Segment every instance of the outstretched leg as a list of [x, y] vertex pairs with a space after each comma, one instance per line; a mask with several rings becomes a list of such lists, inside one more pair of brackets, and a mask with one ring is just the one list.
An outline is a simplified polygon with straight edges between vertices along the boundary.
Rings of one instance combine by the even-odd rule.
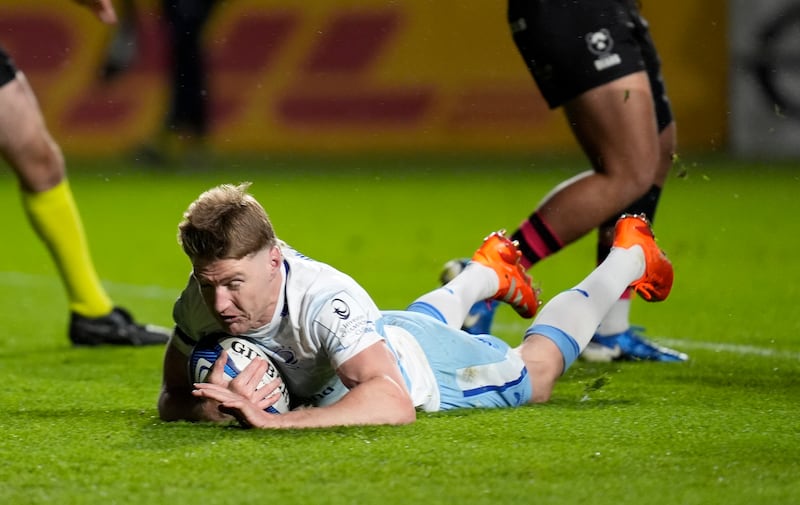
[[673, 280], [672, 265], [656, 244], [648, 222], [642, 215], [624, 215], [616, 224], [614, 246], [604, 262], [575, 287], [559, 294], [544, 306], [532, 325], [526, 332], [524, 342], [518, 349], [528, 369], [534, 392], [533, 402], [548, 401], [555, 382], [575, 360], [583, 349], [587, 346], [600, 322], [623, 292], [630, 287], [640, 294], [646, 301], [662, 301], [669, 295]]

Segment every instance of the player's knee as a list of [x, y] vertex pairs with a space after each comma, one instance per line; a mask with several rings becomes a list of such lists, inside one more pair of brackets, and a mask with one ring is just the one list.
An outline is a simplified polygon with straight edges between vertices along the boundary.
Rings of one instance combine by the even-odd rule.
[[543, 403], [549, 400], [556, 382], [560, 376], [563, 369], [561, 361], [557, 363], [551, 360], [542, 360], [528, 365], [532, 388], [532, 397], [531, 401], [534, 403]]
[[631, 156], [623, 158], [617, 158], [613, 163], [609, 160], [605, 165], [606, 169], [605, 176], [608, 180], [610, 193], [609, 197], [617, 201], [633, 201], [644, 193], [656, 183], [661, 163], [657, 151], [653, 150], [652, 154], [647, 156]]
[[611, 198], [621, 203], [626, 207], [640, 198], [649, 191], [651, 187], [656, 184], [656, 169], [657, 163], [652, 163], [653, 170], [647, 169], [634, 170], [628, 171], [628, 175], [616, 178]]
[[533, 386], [532, 403], [544, 403], [550, 400], [557, 377], [547, 374], [536, 380]]
[[20, 159], [16, 168], [19, 175], [21, 184], [25, 190], [32, 192], [41, 192], [52, 188], [61, 182], [65, 175], [65, 164], [62, 152], [59, 147], [48, 135], [32, 139], [26, 145], [25, 155]]
[[654, 158], [651, 162], [645, 164], [637, 170], [631, 172], [631, 176], [627, 178], [626, 191], [626, 195], [636, 198], [640, 196], [650, 189], [655, 182], [656, 178], [657, 170], [659, 164], [658, 159]]

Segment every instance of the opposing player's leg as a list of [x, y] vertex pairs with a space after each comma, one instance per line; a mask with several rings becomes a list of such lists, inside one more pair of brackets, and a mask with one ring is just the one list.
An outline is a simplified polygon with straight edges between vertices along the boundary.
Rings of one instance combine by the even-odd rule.
[[462, 270], [443, 286], [422, 296], [410, 305], [407, 310], [426, 313], [452, 327], [458, 328], [462, 326], [471, 306], [481, 300], [489, 300], [504, 301], [510, 305], [522, 316], [528, 318], [534, 315], [539, 305], [537, 294], [531, 284], [531, 280], [519, 263], [520, 253], [515, 244], [505, 236], [503, 230], [489, 235]]
[[[637, 12], [633, 11], [631, 15], [631, 36], [639, 48], [647, 73], [653, 98], [655, 121], [658, 128], [659, 156], [657, 162], [654, 182], [647, 192], [627, 207], [624, 212], [632, 214], [645, 214], [653, 223], [661, 193], [672, 165], [676, 146], [676, 128], [665, 86], [661, 75], [660, 60], [646, 23]], [[642, 328], [630, 325], [631, 291], [627, 290], [612, 308], [601, 323], [595, 336], [581, 357], [589, 361], [608, 361], [614, 359], [650, 360], [672, 362], [685, 360], [689, 358], [683, 353], [655, 344], [642, 335]], [[597, 262], [601, 262], [608, 253], [611, 245], [615, 221], [613, 217], [603, 223], [598, 230]]]
[[609, 0], [599, 0], [588, 3], [558, 2], [528, 2], [524, 0], [508, 0], [508, 17], [514, 42], [545, 100], [551, 108], [562, 107], [574, 135], [593, 168], [559, 184], [542, 200], [532, 214], [510, 237], [519, 242], [524, 257], [523, 266], [528, 267], [593, 230], [606, 220], [619, 216], [628, 205], [644, 194], [653, 184], [658, 156], [658, 137], [652, 89], [642, 45], [639, 17], [632, 3]]
[[605, 260], [581, 282], [573, 288], [557, 295], [544, 306], [532, 325], [526, 332], [524, 341], [518, 349], [527, 367], [532, 385], [534, 402], [548, 401], [556, 380], [577, 358], [590, 341], [598, 324], [622, 293], [630, 286], [651, 301], [662, 301], [668, 296], [672, 286], [673, 274], [672, 265], [656, 244], [647, 220], [641, 216], [626, 215], [619, 220], [616, 229], [614, 246]]
[[[564, 108], [575, 135], [595, 169], [564, 182], [547, 195], [535, 212], [562, 245], [570, 244], [598, 227], [610, 217], [621, 212], [630, 204], [647, 192], [654, 184], [659, 156], [659, 146], [651, 93], [646, 72], [637, 72], [591, 90], [565, 104]], [[528, 227], [524, 224], [520, 227], [523, 238]], [[516, 232], [511, 238], [517, 239]]]
[[[522, 254], [521, 263], [526, 269], [571, 243], [595, 227], [599, 227], [598, 264], [608, 252], [616, 216], [622, 211], [653, 216], [675, 150], [675, 128], [660, 70], [660, 63], [646, 24], [634, 6], [612, 1], [600, 1], [585, 5], [529, 2], [509, 0], [509, 18], [515, 42], [546, 100], [552, 108], [563, 106], [576, 137], [593, 165], [593, 170], [577, 175], [555, 187], [510, 237], [519, 243]], [[591, 360], [630, 359], [649, 359], [663, 361], [683, 361], [687, 355], [654, 344], [643, 338], [629, 322], [630, 296], [626, 290], [604, 320], [596, 338], [585, 350], [584, 357]], [[471, 308], [464, 330], [488, 332], [494, 313], [494, 305], [478, 302]], [[443, 277], [457, 269], [460, 263], [456, 260], [447, 264]]]
[[[612, 216], [618, 216], [627, 205], [646, 192], [653, 184], [659, 149], [651, 95], [646, 72], [640, 71], [588, 91], [571, 101], [565, 108], [576, 135], [587, 154], [596, 163], [595, 170], [584, 172], [558, 185], [542, 201], [534, 211], [511, 235], [511, 239], [519, 244], [522, 268], [526, 269], [590, 232]], [[487, 329], [493, 316], [493, 307], [480, 303], [473, 306], [470, 314], [473, 325], [465, 326], [465, 330], [474, 332], [474, 328]], [[447, 278], [449, 273], [457, 270], [459, 263], [455, 260], [447, 265], [441, 277]]]
[[60, 150], [47, 130], [36, 99], [24, 75], [16, 70], [7, 56], [0, 49], [0, 64], [5, 70], [5, 79], [0, 84], [0, 110], [4, 111], [0, 118], [0, 153], [12, 168], [19, 181], [22, 193], [23, 206], [32, 226], [47, 247], [58, 269], [66, 289], [71, 313], [70, 337], [74, 344], [91, 345], [108, 343], [128, 345], [163, 344], [169, 337], [166, 330], [136, 324], [125, 310], [116, 308], [102, 286], [93, 265], [79, 214], [66, 178], [63, 158]]
[[[627, 206], [649, 190], [654, 185], [659, 149], [653, 96], [648, 69], [642, 53], [641, 27], [635, 7], [624, 2], [601, 0], [585, 4], [508, 0], [508, 17], [514, 42], [550, 108], [562, 107], [577, 139], [592, 164], [592, 169], [563, 182], [553, 189], [510, 237], [518, 243], [523, 256], [521, 262], [526, 269], [598, 227], [606, 220], [616, 218]], [[492, 314], [477, 304], [474, 309], [479, 321], [490, 321]]]

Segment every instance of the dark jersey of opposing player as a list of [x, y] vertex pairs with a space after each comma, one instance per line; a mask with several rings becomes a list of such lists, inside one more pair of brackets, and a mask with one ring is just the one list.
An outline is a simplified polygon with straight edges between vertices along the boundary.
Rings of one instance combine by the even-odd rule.
[[660, 59], [650, 35], [647, 22], [640, 14], [635, 2], [630, 0], [588, 0], [584, 1], [566, 0], [508, 0], [508, 18], [515, 43], [549, 106], [555, 108], [587, 91], [627, 75], [644, 70], [648, 75], [653, 96], [659, 131], [665, 128], [674, 120], [660, 71]]

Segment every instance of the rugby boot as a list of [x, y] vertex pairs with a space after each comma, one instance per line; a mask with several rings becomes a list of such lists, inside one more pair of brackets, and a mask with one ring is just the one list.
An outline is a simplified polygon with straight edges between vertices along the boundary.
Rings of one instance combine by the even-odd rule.
[[641, 334], [644, 329], [636, 326], [632, 326], [627, 330], [617, 334], [604, 336], [595, 334], [581, 354], [581, 359], [590, 362], [635, 361], [682, 362], [689, 360], [688, 354], [665, 347], [649, 340]]
[[470, 260], [492, 268], [496, 272], [499, 282], [499, 289], [491, 298], [509, 303], [521, 317], [529, 318], [533, 317], [538, 309], [540, 303], [536, 292], [531, 284], [531, 278], [525, 271], [520, 263], [521, 253], [518, 249], [516, 243], [505, 237], [505, 229], [489, 234]]
[[653, 302], [665, 300], [671, 291], [674, 274], [672, 265], [666, 255], [657, 245], [649, 222], [644, 214], [625, 214], [620, 217], [615, 226], [615, 232], [613, 247], [624, 248], [626, 249], [638, 244], [644, 252], [646, 265], [644, 274], [630, 285], [644, 300]]
[[144, 325], [136, 322], [127, 310], [116, 306], [109, 315], [96, 318], [86, 317], [72, 312], [69, 328], [69, 337], [73, 345], [80, 346], [115, 345], [133, 346], [156, 345], [166, 344], [171, 332], [166, 328], [153, 325]]

